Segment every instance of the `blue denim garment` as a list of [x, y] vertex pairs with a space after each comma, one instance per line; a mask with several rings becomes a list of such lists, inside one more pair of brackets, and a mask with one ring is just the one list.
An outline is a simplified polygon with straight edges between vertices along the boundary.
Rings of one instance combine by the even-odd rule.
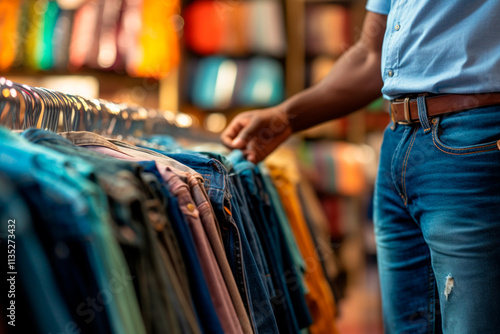
[[267, 190], [260, 168], [256, 166], [253, 171], [255, 178], [255, 182], [260, 193], [260, 195], [254, 198], [256, 205], [260, 205], [263, 216], [267, 218], [270, 227], [274, 232], [276, 243], [281, 251], [281, 257], [276, 258], [281, 261], [283, 269], [282, 274], [288, 290], [290, 300], [300, 329], [308, 328], [312, 324], [313, 320], [305, 298], [306, 292], [304, 279], [299, 267], [295, 263], [291, 250], [287, 242], [285, 233], [279, 221], [276, 209], [271, 201], [271, 197]]
[[[167, 272], [169, 263], [164, 263], [160, 254], [159, 246], [154, 237], [151, 225], [146, 212], [146, 185], [141, 183], [141, 174], [142, 168], [137, 164], [108, 157], [74, 145], [69, 141], [54, 133], [48, 131], [36, 129], [31, 129], [23, 132], [22, 136], [33, 142], [58, 151], [68, 156], [76, 156], [80, 157], [93, 166], [97, 181], [106, 187], [111, 214], [113, 219], [115, 236], [119, 240], [129, 268], [134, 279], [134, 285], [137, 296], [141, 303], [142, 314], [148, 333], [162, 333], [167, 331], [188, 333], [196, 329], [197, 325], [190, 324], [186, 315], [190, 310], [182, 307], [181, 298], [173, 283], [174, 278]], [[132, 305], [133, 301], [128, 300], [131, 296], [127, 295], [120, 304], [123, 308]], [[125, 236], [120, 235], [122, 230], [130, 232]], [[132, 309], [124, 312], [130, 314], [137, 311]]]
[[419, 332], [438, 333], [496, 333], [500, 327], [500, 291], [497, 287], [500, 279], [500, 209], [500, 151], [498, 147], [500, 136], [500, 106], [490, 107], [450, 114], [434, 118], [429, 122], [422, 104], [419, 109], [421, 122], [410, 126], [398, 125], [393, 130], [390, 126], [385, 130], [378, 176], [375, 189], [375, 227], [385, 329], [387, 333], [415, 333]]
[[250, 311], [251, 320], [257, 333], [279, 333], [275, 317], [274, 318], [269, 296], [267, 293], [266, 286], [262, 279], [244, 229], [241, 219], [235, 219], [233, 212], [236, 204], [232, 198], [227, 171], [219, 161], [202, 157], [198, 154], [181, 153], [177, 154], [165, 154], [168, 156], [194, 169], [204, 177], [209, 196], [222, 232], [223, 241], [228, 259], [244, 302]]
[[[0, 149], [2, 156], [1, 171], [18, 180], [34, 177], [42, 190], [43, 197], [38, 197], [31, 202], [42, 215], [38, 232], [51, 262], [68, 307], [80, 329], [98, 332], [110, 332], [109, 325], [111, 325], [111, 332], [118, 333], [126, 332], [115, 303], [109, 303], [99, 312], [92, 312], [81, 306], [88, 297], [97, 296], [102, 289], [111, 290], [109, 284], [111, 278], [107, 275], [102, 258], [97, 248], [101, 242], [97, 229], [99, 212], [93, 210], [102, 208], [94, 204], [88, 201], [98, 190], [81, 175], [90, 175], [91, 167], [82, 160], [70, 160], [55, 152], [32, 144], [4, 129], [0, 129]], [[73, 217], [69, 221], [66, 217]], [[95, 240], [91, 244], [88, 240]], [[52, 251], [56, 245], [56, 252]]]
[[305, 272], [305, 262], [296, 241], [281, 200], [267, 169], [263, 164], [258, 164], [257, 167], [259, 169], [258, 173], [261, 177], [264, 184], [264, 187], [268, 195], [274, 213], [280, 225], [280, 229], [284, 235], [286, 247], [291, 253], [294, 265], [299, 276], [302, 288], [305, 292], [305, 282], [302, 274]]
[[[0, 178], [0, 218], [5, 229], [0, 235], [5, 252], [7, 255], [7, 240], [13, 240], [16, 254], [15, 269], [10, 271], [17, 271], [16, 280], [15, 302], [16, 308], [16, 330], [23, 333], [33, 333], [37, 332], [48, 333], [56, 333], [70, 327], [74, 322], [73, 318], [69, 312], [60, 290], [48, 259], [33, 225], [33, 218], [39, 218], [36, 212], [30, 213], [30, 209], [23, 197], [35, 195], [41, 198], [41, 193], [36, 181], [27, 177], [22, 180], [13, 180], [12, 184], [3, 174]], [[7, 226], [10, 220], [14, 220], [15, 231], [11, 234], [15, 237], [8, 237]], [[25, 321], [21, 319], [31, 319], [34, 321]], [[4, 281], [0, 286], [4, 287]], [[4, 291], [8, 291], [6, 285]], [[8, 305], [3, 305], [6, 309]], [[9, 322], [9, 318], [4, 318]]]
[[274, 288], [267, 260], [261, 243], [250, 213], [250, 208], [246, 201], [245, 190], [237, 174], [233, 174], [229, 176], [233, 189], [231, 193], [237, 204], [233, 206], [233, 216], [237, 216], [243, 222], [243, 226], [248, 240], [262, 279], [266, 285], [266, 289], [270, 297], [275, 295]]
[[278, 321], [281, 332], [297, 333], [299, 329], [308, 327], [312, 322], [305, 300], [304, 292], [301, 288], [290, 254], [287, 248], [277, 220], [270, 205], [269, 197], [265, 191], [263, 182], [257, 174], [258, 170], [255, 165], [243, 159], [243, 156], [235, 153], [231, 156], [233, 159], [234, 171], [239, 177], [245, 189], [244, 193], [250, 206], [250, 214], [254, 222], [268, 260], [276, 293], [272, 296], [273, 304], [276, 314], [283, 321]]
[[[151, 135], [153, 136], [148, 136], [141, 139], [143, 139], [149, 142], [154, 144], [159, 145], [166, 147], [170, 150], [175, 151], [182, 149], [182, 147], [177, 141], [174, 137], [166, 135]], [[152, 149], [149, 147], [145, 147], [143, 148]]]
[[[191, 288], [193, 301], [202, 330], [206, 333], [222, 334], [223, 330], [211, 299], [206, 281], [205, 281], [192, 236], [182, 213], [179, 207], [177, 198], [168, 191], [167, 187], [162, 187], [162, 191], [168, 202], [167, 207], [167, 212], [172, 223], [183, 256], [185, 261]], [[145, 171], [152, 173], [163, 182], [163, 180], [154, 162], [140, 162]]]

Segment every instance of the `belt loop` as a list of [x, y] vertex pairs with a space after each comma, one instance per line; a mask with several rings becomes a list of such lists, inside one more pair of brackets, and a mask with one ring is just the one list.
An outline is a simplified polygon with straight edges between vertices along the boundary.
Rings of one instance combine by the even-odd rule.
[[392, 103], [393, 102], [389, 103], [389, 110], [391, 118], [392, 125], [390, 126], [391, 130], [395, 131], [397, 127], [398, 123], [395, 121], [394, 116], [394, 112], [392, 104]]
[[431, 127], [427, 114], [426, 103], [425, 98], [427, 94], [422, 94], [417, 97], [418, 114], [419, 118], [419, 119], [423, 129], [424, 133], [429, 133], [430, 129], [431, 131]]

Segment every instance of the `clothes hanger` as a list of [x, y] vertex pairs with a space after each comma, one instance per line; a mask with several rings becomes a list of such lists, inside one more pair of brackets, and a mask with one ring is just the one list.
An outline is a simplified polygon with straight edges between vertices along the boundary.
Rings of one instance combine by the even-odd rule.
[[33, 90], [37, 93], [39, 97], [39, 101], [41, 102], [42, 106], [41, 119], [41, 123], [40, 128], [42, 129], [49, 130], [50, 128], [51, 118], [53, 114], [52, 108], [52, 102], [50, 99], [43, 90], [42, 88], [37, 87], [33, 87]]
[[30, 127], [36, 126], [35, 117], [36, 117], [35, 104], [34, 98], [31, 91], [30, 87], [25, 85], [14, 83], [17, 89], [20, 94], [20, 98], [24, 101], [24, 112], [22, 129], [32, 128]]
[[[3, 123], [9, 127], [14, 130], [21, 130], [20, 120], [20, 108], [21, 108], [18, 91], [14, 88], [14, 84], [9, 80], [4, 79], [6, 78], [0, 78], [0, 85], [1, 99], [5, 101], [4, 105], [2, 106], [0, 115], [0, 119], [4, 119]], [[8, 107], [6, 116], [2, 115], [6, 110], [7, 105]]]

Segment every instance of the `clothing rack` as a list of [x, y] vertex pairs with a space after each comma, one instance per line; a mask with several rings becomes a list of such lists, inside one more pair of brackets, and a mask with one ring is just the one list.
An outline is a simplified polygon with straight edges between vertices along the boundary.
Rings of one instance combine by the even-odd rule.
[[[313, 205], [301, 202], [293, 156], [280, 156], [277, 162], [255, 165], [245, 159], [243, 152], [236, 150], [225, 155], [215, 150], [188, 149], [171, 141], [175, 129], [190, 131], [183, 134], [203, 134], [196, 126], [185, 129], [176, 126], [167, 113], [23, 85], [0, 78], [0, 121], [15, 131], [0, 127], [0, 220], [16, 222], [16, 263], [10, 270], [18, 272], [16, 290], [17, 319], [35, 319], [29, 322], [19, 320], [17, 330], [30, 333], [66, 331], [69, 325], [82, 333], [156, 334], [167, 333], [215, 333], [256, 334], [300, 333], [308, 327], [311, 334], [335, 333], [335, 302], [312, 231], [315, 219], [305, 218], [306, 209]], [[128, 138], [146, 131], [165, 131], [169, 136], [148, 136], [135, 145]], [[7, 233], [0, 233], [0, 243], [7, 244]], [[92, 298], [99, 302], [99, 311], [93, 310]], [[126, 141], [110, 137], [128, 134]], [[0, 322], [0, 333], [10, 333]], [[117, 287], [118, 274], [125, 278]]]
[[138, 137], [149, 134], [167, 134], [177, 137], [186, 137], [194, 140], [209, 141], [218, 141], [217, 136], [195, 125], [181, 126], [176, 125], [176, 117], [182, 113], [171, 111], [166, 111], [134, 105], [113, 102], [102, 99], [92, 99], [77, 95], [64, 93], [41, 87], [35, 87], [13, 82], [0, 76], [0, 124], [14, 130], [22, 130], [30, 128], [38, 128], [56, 132], [79, 131], [86, 131], [98, 133], [102, 135], [117, 137], [131, 135]]

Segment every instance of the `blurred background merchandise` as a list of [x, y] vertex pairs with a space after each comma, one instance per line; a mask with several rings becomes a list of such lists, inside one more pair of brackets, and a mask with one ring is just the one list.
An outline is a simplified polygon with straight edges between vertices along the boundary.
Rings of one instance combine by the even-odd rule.
[[[366, 0], [56, 0], [0, 0], [0, 75], [13, 81], [93, 98], [99, 98], [170, 111], [180, 126], [197, 125], [215, 134], [220, 133], [235, 114], [244, 110], [275, 105], [297, 92], [320, 81], [339, 57], [359, 36]], [[287, 144], [301, 161], [301, 175], [311, 180], [322, 206], [320, 217], [311, 217], [311, 221], [324, 220], [326, 240], [333, 265], [326, 269], [339, 305], [338, 324], [341, 333], [381, 333], [381, 316], [371, 215], [371, 199], [382, 132], [389, 120], [381, 99], [366, 108], [346, 118], [324, 124], [299, 134]]]

